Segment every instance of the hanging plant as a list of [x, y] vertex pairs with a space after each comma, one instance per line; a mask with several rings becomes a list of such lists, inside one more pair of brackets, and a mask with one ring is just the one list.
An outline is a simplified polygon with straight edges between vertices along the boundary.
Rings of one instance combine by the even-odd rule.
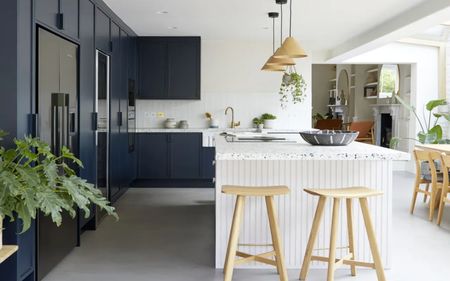
[[290, 100], [295, 104], [303, 102], [307, 94], [305, 93], [307, 86], [306, 82], [301, 74], [299, 74], [294, 70], [290, 72], [285, 72], [282, 78], [282, 81], [279, 93], [280, 97], [281, 107], [286, 108]]

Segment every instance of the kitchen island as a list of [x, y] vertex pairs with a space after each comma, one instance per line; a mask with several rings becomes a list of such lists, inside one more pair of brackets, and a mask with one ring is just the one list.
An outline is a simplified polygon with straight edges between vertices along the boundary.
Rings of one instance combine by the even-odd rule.
[[[353, 186], [364, 186], [383, 191], [384, 196], [369, 199], [369, 205], [376, 232], [377, 241], [385, 266], [389, 267], [391, 262], [392, 198], [393, 161], [405, 161], [410, 159], [410, 155], [406, 153], [371, 145], [355, 142], [347, 146], [312, 146], [306, 143], [297, 135], [286, 135], [287, 141], [269, 142], [227, 142], [224, 137], [216, 136], [216, 268], [223, 268], [235, 200], [233, 196], [221, 194], [221, 185], [265, 186], [272, 185], [287, 185], [290, 189], [290, 195], [275, 197], [287, 268], [299, 270], [304, 255], [317, 202], [317, 198], [310, 196], [303, 192], [303, 188], [335, 188]], [[239, 244], [257, 244], [261, 245], [272, 244], [268, 226], [266, 209], [262, 198], [248, 198], [245, 205], [244, 219], [240, 234]], [[372, 260], [359, 205], [354, 205], [354, 226], [357, 260], [366, 261]], [[327, 256], [329, 244], [331, 205], [328, 201], [315, 247], [319, 249], [315, 254]], [[346, 224], [346, 216], [341, 211], [338, 247], [347, 246]], [[249, 253], [260, 253], [270, 251], [270, 246], [242, 246], [239, 250]], [[258, 263], [251, 263], [242, 267], [263, 268], [268, 266]], [[337, 257], [347, 254], [347, 249], [337, 249]], [[314, 266], [322, 267], [323, 263]]]

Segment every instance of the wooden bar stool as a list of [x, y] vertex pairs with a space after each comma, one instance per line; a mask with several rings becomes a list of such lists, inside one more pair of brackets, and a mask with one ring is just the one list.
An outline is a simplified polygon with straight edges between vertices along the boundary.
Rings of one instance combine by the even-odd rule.
[[[370, 267], [376, 269], [377, 275], [379, 281], [385, 281], [384, 271], [380, 255], [378, 249], [374, 230], [369, 211], [367, 197], [381, 195], [382, 192], [363, 187], [349, 187], [351, 188], [333, 189], [303, 189], [308, 193], [319, 197], [319, 200], [314, 218], [312, 227], [300, 275], [300, 280], [305, 280], [308, 272], [311, 261], [317, 261], [328, 262], [328, 268], [327, 281], [334, 281], [334, 273], [336, 269], [344, 264], [350, 266], [352, 276], [356, 276], [356, 266]], [[359, 199], [374, 263], [355, 261], [355, 252], [353, 230], [352, 201], [355, 198]], [[312, 255], [314, 245], [316, 240], [327, 197], [333, 198], [333, 209], [329, 253], [329, 257], [315, 256]], [[349, 255], [337, 260], [335, 255], [338, 226], [340, 201], [342, 199], [346, 199], [348, 237], [349, 243]]]
[[444, 207], [446, 203], [450, 203], [450, 199], [448, 197], [449, 192], [449, 188], [450, 182], [449, 184], [450, 163], [450, 156], [448, 155], [443, 154], [441, 155], [442, 163], [443, 178], [442, 191], [439, 206], [439, 210], [438, 214], [437, 223], [440, 227], [442, 220], [443, 215]]
[[[227, 250], [226, 258], [224, 268], [224, 281], [231, 281], [233, 273], [234, 265], [255, 261], [275, 266], [280, 276], [280, 281], [287, 281], [287, 271], [285, 267], [281, 241], [280, 232], [277, 221], [273, 196], [278, 195], [283, 195], [289, 193], [289, 188], [286, 186], [251, 187], [226, 185], [222, 187], [222, 193], [235, 195], [237, 196]], [[248, 196], [254, 196], [265, 197], [271, 234], [274, 251], [256, 255], [252, 255], [241, 252], [237, 250], [238, 245], [239, 231], [243, 216], [245, 199]], [[235, 260], [236, 256], [241, 257], [241, 259]], [[270, 259], [270, 257], [274, 257], [274, 259]]]

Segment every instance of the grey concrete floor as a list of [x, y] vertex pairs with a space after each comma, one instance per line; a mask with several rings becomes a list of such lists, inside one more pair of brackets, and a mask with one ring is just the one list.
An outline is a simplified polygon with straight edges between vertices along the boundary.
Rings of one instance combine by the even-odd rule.
[[[73, 250], [43, 281], [125, 281], [146, 281], [153, 280], [164, 281], [181, 280], [186, 281], [223, 280], [222, 271], [214, 269], [214, 194], [212, 189], [178, 189], [130, 189], [116, 206], [121, 217], [119, 222], [107, 217], [96, 232], [85, 232], [82, 237], [82, 246]], [[405, 173], [395, 173], [394, 184], [393, 220], [394, 224], [393, 239], [393, 268], [385, 272], [389, 281], [441, 281], [450, 280], [450, 206], [446, 211], [441, 229], [427, 220], [427, 207], [422, 202], [423, 197], [419, 197], [415, 214], [411, 216], [408, 211], [411, 195], [413, 175]], [[256, 280], [260, 281], [279, 280], [274, 270], [235, 270], [234, 280]], [[348, 268], [337, 271], [335, 280], [369, 281], [377, 279], [375, 271], [360, 269], [356, 277], [350, 277]], [[311, 270], [307, 280], [316, 281], [326, 280], [326, 270]], [[290, 270], [289, 274], [290, 280], [297, 280], [299, 270]]]

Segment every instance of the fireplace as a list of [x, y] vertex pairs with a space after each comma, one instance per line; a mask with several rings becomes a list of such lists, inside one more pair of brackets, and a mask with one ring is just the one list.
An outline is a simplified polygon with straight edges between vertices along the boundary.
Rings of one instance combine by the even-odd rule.
[[385, 147], [389, 147], [390, 142], [393, 137], [399, 137], [398, 131], [399, 127], [399, 120], [398, 116], [400, 109], [401, 104], [375, 104], [371, 105], [374, 114], [375, 128], [375, 139], [377, 145]]
[[381, 118], [380, 125], [380, 132], [379, 130], [380, 138], [380, 143], [379, 145], [383, 147], [389, 147], [390, 142], [392, 137], [392, 117], [390, 114], [386, 113], [382, 113], [380, 117]]

